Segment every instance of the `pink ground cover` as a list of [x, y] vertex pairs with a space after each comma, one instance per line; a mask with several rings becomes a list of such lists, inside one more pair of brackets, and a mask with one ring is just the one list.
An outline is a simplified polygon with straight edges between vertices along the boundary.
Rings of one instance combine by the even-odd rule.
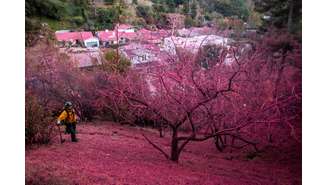
[[58, 184], [101, 185], [120, 184], [133, 185], [137, 184], [144, 185], [186, 185], [216, 185], [220, 184], [229, 185], [257, 185], [255, 184], [264, 185], [276, 184], [283, 185], [301, 184], [301, 167], [300, 156], [294, 155], [296, 148], [290, 148], [289, 150], [272, 149], [251, 160], [246, 159], [244, 152], [239, 151], [219, 153], [216, 149], [211, 139], [205, 142], [190, 143], [182, 152], [180, 160], [178, 164], [167, 160], [144, 139], [141, 133], [145, 133], [151, 139], [162, 146], [169, 152], [170, 140], [167, 132], [165, 138], [159, 138], [159, 133], [155, 130], [149, 129], [141, 130], [140, 128], [128, 126], [122, 126], [118, 124], [106, 122], [81, 124], [77, 126], [79, 142], [73, 143], [69, 141], [69, 136], [65, 134], [66, 143], [60, 144], [58, 137], [54, 138], [53, 144], [33, 149], [26, 150], [26, 178], [27, 184]]

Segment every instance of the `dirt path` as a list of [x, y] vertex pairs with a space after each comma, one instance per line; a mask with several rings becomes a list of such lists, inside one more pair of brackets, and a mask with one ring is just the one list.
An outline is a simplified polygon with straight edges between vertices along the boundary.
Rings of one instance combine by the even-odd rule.
[[[67, 141], [63, 144], [59, 144], [59, 138], [51, 145], [45, 146], [35, 149], [26, 151], [26, 178], [29, 184], [39, 184], [55, 184], [104, 185], [114, 184], [139, 185], [151, 185], [155, 184], [172, 185], [184, 184], [197, 185], [214, 185], [222, 184], [227, 185], [248, 184], [257, 185], [284, 184], [288, 185], [297, 184], [301, 184], [300, 179], [300, 170], [295, 170], [295, 165], [285, 164], [278, 162], [261, 160], [259, 157], [249, 161], [240, 157], [231, 160], [227, 160], [228, 153], [218, 153], [213, 145], [210, 141], [205, 144], [193, 143], [186, 148], [180, 159], [180, 163], [176, 164], [165, 159], [164, 156], [147, 143], [141, 135], [140, 129], [134, 127], [122, 126], [110, 123], [93, 125], [88, 124], [78, 125], [78, 131], [79, 143], [70, 143], [68, 135], [65, 135]], [[166, 151], [169, 151], [169, 138], [159, 138], [158, 133], [147, 131], [146, 135], [153, 139], [158, 143], [165, 147]]]

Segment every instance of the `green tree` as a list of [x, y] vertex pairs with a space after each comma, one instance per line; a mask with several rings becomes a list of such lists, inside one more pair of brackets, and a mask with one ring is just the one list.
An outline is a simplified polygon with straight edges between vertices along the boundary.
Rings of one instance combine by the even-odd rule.
[[24, 3], [26, 4], [25, 8], [25, 12], [26, 16], [32, 17], [33, 16], [43, 16], [54, 19], [58, 20], [62, 20], [67, 14], [67, 3], [63, 2], [59, 0], [28, 0]]
[[197, 15], [197, 5], [194, 1], [191, 5], [190, 10], [190, 16], [194, 19]]
[[302, 1], [298, 0], [255, 0], [255, 10], [261, 13], [272, 16], [271, 17], [268, 21], [267, 19], [267, 24], [271, 25], [271, 24], [275, 26], [280, 28], [287, 27], [290, 32], [293, 31], [293, 27], [297, 27], [301, 28], [301, 23], [302, 11], [301, 13], [302, 5]]
[[166, 4], [168, 8], [168, 12], [172, 13], [175, 12], [176, 5], [174, 0], [165, 0], [165, 4]]
[[154, 11], [155, 12], [162, 13], [166, 12], [164, 13], [168, 12], [167, 8], [164, 4], [158, 3], [154, 3], [152, 6], [152, 7]]
[[249, 15], [249, 11], [246, 5], [245, 1], [241, 0], [231, 0], [227, 1], [219, 1], [219, 2], [215, 4], [215, 10], [225, 16], [231, 17], [232, 16], [237, 16], [245, 21], [247, 20]]
[[136, 8], [136, 12], [137, 16], [141, 17], [149, 24], [154, 24], [154, 18], [155, 16], [153, 12], [152, 11], [151, 7], [147, 6], [138, 5]]
[[105, 4], [108, 5], [113, 5], [115, 1], [116, 0], [104, 0]]
[[185, 1], [183, 5], [182, 12], [186, 15], [189, 13], [190, 9], [189, 5], [189, 1]]
[[97, 29], [113, 29], [116, 22], [118, 22], [119, 18], [119, 10], [114, 7], [110, 8], [98, 8], [97, 11], [96, 25]]

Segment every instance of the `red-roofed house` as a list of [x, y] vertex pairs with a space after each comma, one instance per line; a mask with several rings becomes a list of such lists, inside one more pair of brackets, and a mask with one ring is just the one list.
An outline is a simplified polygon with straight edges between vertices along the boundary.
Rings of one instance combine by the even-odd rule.
[[95, 39], [93, 35], [91, 32], [56, 32], [55, 34], [57, 41], [63, 43], [65, 46], [65, 43], [68, 43], [68, 45], [79, 45], [87, 47], [98, 47], [99, 45], [99, 40], [98, 42], [96, 37]]
[[99, 37], [100, 45], [104, 47], [109, 47], [111, 45], [115, 44], [116, 39], [116, 35], [114, 31], [104, 30], [106, 31], [98, 31], [97, 34], [98, 39]]
[[101, 31], [97, 32], [98, 37], [102, 46], [107, 47], [111, 46], [109, 45], [113, 45], [117, 44], [117, 38], [119, 43], [120, 44], [125, 44], [128, 42], [137, 38], [137, 34], [134, 32], [118, 32], [118, 38], [116, 37], [116, 33], [115, 31], [111, 31], [107, 30], [105, 31]]

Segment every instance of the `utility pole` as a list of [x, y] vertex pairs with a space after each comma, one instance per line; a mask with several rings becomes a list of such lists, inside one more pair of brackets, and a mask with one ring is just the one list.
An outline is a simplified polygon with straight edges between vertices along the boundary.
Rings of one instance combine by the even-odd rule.
[[121, 1], [118, 1], [118, 6], [117, 4], [118, 8], [118, 15], [119, 13], [118, 18], [118, 20], [116, 25], [115, 26], [116, 39], [117, 43], [116, 54], [116, 63], [118, 66], [119, 60], [119, 32], [118, 30], [120, 22], [121, 6]]
[[191, 7], [190, 0], [188, 0], [188, 15], [191, 16]]
[[287, 28], [290, 33], [292, 30], [292, 22], [294, 7], [294, 0], [289, 0], [288, 4], [289, 6], [289, 12], [288, 17]]

